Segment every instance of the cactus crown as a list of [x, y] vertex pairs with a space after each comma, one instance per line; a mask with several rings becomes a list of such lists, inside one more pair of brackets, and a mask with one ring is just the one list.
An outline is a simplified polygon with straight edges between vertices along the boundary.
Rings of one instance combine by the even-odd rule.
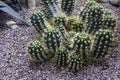
[[71, 70], [74, 71], [78, 71], [79, 69], [87, 64], [87, 65], [91, 62], [95, 60], [98, 60], [104, 58], [106, 54], [107, 55], [109, 50], [112, 46], [115, 32], [114, 31], [114, 30], [116, 26], [116, 19], [113, 15], [111, 11], [107, 9], [105, 9], [95, 2], [96, 1], [91, 0], [85, 3], [81, 11], [80, 12], [79, 17], [74, 15], [72, 15], [73, 8], [75, 1], [76, 0], [62, 0], [61, 7], [61, 9], [58, 2], [56, 1], [58, 0], [42, 0], [43, 4], [44, 4], [44, 8], [43, 13], [41, 10], [40, 12], [38, 11], [33, 12], [30, 19], [32, 24], [36, 29], [37, 31], [41, 33], [40, 36], [41, 41], [34, 41], [28, 45], [28, 51], [33, 59], [43, 61], [47, 60], [55, 62], [59, 67], [67, 67]]

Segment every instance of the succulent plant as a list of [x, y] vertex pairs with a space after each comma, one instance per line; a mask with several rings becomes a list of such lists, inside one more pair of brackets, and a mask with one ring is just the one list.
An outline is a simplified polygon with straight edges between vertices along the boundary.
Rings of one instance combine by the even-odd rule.
[[60, 9], [59, 3], [55, 0], [42, 0], [44, 9], [42, 13], [42, 11], [36, 11], [31, 14], [31, 22], [32, 24], [40, 34], [40, 40], [31, 42], [28, 45], [28, 52], [33, 59], [40, 61], [44, 61], [46, 60], [51, 62], [52, 63], [56, 62], [55, 63], [60, 67], [67, 67], [72, 71], [76, 72], [82, 67], [87, 65], [91, 63], [92, 61], [101, 59], [105, 57], [108, 53], [108, 52], [111, 48], [112, 47], [115, 40], [115, 35], [116, 19], [110, 10], [102, 7], [93, 0], [88, 0], [90, 1], [86, 2], [81, 12], [80, 13], [79, 17], [72, 14], [73, 8], [75, 1], [76, 0], [62, 0], [61, 8]]
[[63, 11], [64, 12], [68, 15], [70, 15], [72, 12], [74, 8], [75, 2], [75, 0], [62, 0], [62, 6], [61, 7]]
[[51, 30], [47, 32], [46, 32], [44, 36], [44, 40], [47, 47], [50, 51], [55, 52], [56, 52], [56, 51], [60, 46], [60, 41], [61, 43], [59, 32], [56, 30]]
[[56, 62], [59, 67], [65, 67], [67, 65], [68, 55], [68, 50], [66, 48], [62, 47], [58, 48], [58, 49], [56, 53]]
[[39, 33], [42, 32], [46, 32], [47, 30], [49, 26], [50, 28], [50, 26], [46, 20], [46, 19], [43, 13], [39, 11], [34, 11], [31, 15], [30, 19], [32, 24], [36, 29]]
[[30, 55], [32, 59], [39, 61], [45, 61], [47, 58], [47, 54], [44, 49], [40, 41], [33, 41], [28, 44], [28, 49], [27, 50]]
[[82, 66], [83, 62], [82, 61], [82, 56], [81, 58], [79, 54], [77, 54], [73, 53], [75, 54], [71, 55], [68, 61], [68, 67], [70, 71], [77, 72], [79, 69], [80, 71], [80, 69]]
[[86, 17], [86, 32], [93, 34], [99, 29], [102, 24], [102, 21], [103, 9], [101, 6], [97, 5], [93, 6], [89, 9], [89, 10]]
[[112, 43], [114, 38], [114, 34], [111, 30], [107, 29], [100, 29], [95, 35], [95, 39], [93, 49], [93, 57], [96, 59], [104, 58], [107, 53], [108, 53], [109, 49], [110, 47], [111, 49], [111, 45]]

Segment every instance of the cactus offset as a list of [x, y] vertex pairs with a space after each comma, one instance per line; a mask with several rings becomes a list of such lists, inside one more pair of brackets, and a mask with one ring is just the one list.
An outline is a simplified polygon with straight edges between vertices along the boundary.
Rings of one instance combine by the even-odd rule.
[[61, 7], [63, 11], [64, 12], [68, 15], [70, 15], [72, 12], [74, 8], [75, 0], [62, 0], [62, 6]]
[[39, 41], [33, 41], [29, 43], [28, 46], [28, 53], [30, 54], [31, 58], [35, 59], [33, 60], [41, 61], [45, 61], [47, 58], [47, 54]]
[[112, 31], [108, 29], [100, 29], [95, 35], [95, 39], [93, 49], [93, 57], [97, 59], [101, 58], [105, 58], [104, 57], [107, 53], [109, 51], [109, 47], [110, 48], [114, 38], [114, 35]]

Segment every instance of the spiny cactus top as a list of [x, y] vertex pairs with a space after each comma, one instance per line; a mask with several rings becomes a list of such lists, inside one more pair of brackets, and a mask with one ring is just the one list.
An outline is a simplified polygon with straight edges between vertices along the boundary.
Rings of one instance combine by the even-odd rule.
[[44, 49], [40, 42], [38, 41], [33, 41], [29, 43], [28, 46], [28, 52], [33, 59], [36, 60], [41, 61], [45, 61], [47, 58], [47, 54]]
[[60, 14], [56, 14], [54, 20], [56, 26], [63, 25], [65, 26], [66, 24], [66, 15], [62, 13], [58, 13]]
[[84, 25], [82, 21], [78, 20], [74, 20], [72, 24], [72, 29], [76, 32], [82, 32], [84, 29]]
[[95, 38], [93, 50], [93, 57], [98, 58], [102, 58], [106, 55], [109, 50], [109, 49], [111, 46], [114, 36], [112, 31], [107, 29], [101, 29], [95, 34]]

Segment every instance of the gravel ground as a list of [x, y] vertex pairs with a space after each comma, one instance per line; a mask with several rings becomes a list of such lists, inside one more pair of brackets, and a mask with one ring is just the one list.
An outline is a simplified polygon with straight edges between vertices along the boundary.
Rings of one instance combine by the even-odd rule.
[[[35, 39], [36, 38], [38, 34], [34, 27], [21, 27], [21, 26], [15, 29], [9, 29], [2, 31], [0, 31], [0, 70], [0, 80], [120, 80], [120, 29], [118, 26], [120, 26], [120, 13], [118, 8], [114, 7], [107, 3], [101, 4], [102, 5], [111, 9], [115, 14], [118, 18], [118, 25], [117, 25], [118, 29], [117, 34], [119, 39], [118, 46], [113, 49], [112, 51], [112, 55], [108, 56], [104, 61], [98, 61], [92, 64], [87, 67], [82, 68], [76, 75], [70, 72], [66, 69], [58, 69], [55, 65], [48, 63], [43, 63], [41, 64], [37, 62], [33, 62], [28, 55], [26, 51], [26, 47], [28, 42]], [[77, 4], [76, 2], [76, 7], [74, 11], [75, 14], [77, 14], [77, 10], [79, 10], [79, 6], [81, 5], [81, 2], [78, 0]], [[30, 11], [31, 10], [26, 10], [26, 9], [21, 12], [22, 15], [28, 15]], [[29, 20], [28, 17], [29, 16], [25, 16], [26, 20]], [[83, 1], [85, 0], [81, 0]]]

